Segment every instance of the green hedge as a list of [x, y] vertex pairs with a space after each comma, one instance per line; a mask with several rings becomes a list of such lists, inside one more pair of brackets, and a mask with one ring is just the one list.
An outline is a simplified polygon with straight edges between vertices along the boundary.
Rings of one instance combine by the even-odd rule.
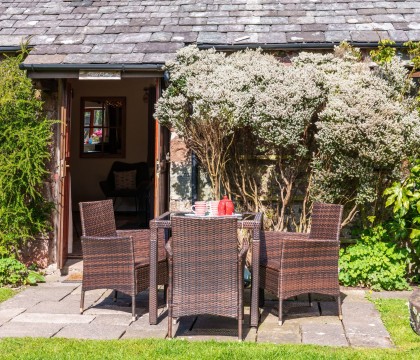
[[43, 184], [49, 174], [47, 170], [47, 164], [50, 158], [50, 148], [52, 136], [52, 122], [46, 118], [43, 109], [43, 103], [24, 71], [19, 70], [19, 64], [23, 61], [26, 52], [24, 48], [19, 55], [14, 57], [7, 57], [0, 62], [0, 207], [0, 257], [5, 257], [15, 254], [23, 243], [50, 229], [50, 215], [52, 204], [45, 200], [42, 191]]

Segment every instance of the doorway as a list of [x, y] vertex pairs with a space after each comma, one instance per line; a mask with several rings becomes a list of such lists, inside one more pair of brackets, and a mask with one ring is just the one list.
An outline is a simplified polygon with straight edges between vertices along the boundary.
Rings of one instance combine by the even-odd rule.
[[[116, 180], [115, 163], [134, 164], [142, 164], [146, 178], [150, 183], [147, 193], [141, 200], [131, 197], [113, 197], [117, 228], [123, 229], [144, 228], [149, 226], [148, 221], [153, 215], [155, 201], [156, 149], [156, 123], [153, 117], [154, 105], [158, 91], [160, 80], [152, 77], [122, 79], [118, 81], [103, 80], [99, 81], [70, 79], [67, 84], [71, 89], [71, 131], [68, 135], [70, 152], [67, 174], [67, 178], [70, 183], [67, 197], [70, 211], [68, 219], [67, 258], [80, 258], [82, 254], [80, 238], [82, 232], [78, 207], [78, 202], [102, 200], [109, 197], [101, 184], [108, 179]], [[167, 192], [162, 192], [158, 195], [163, 204], [168, 204]], [[164, 147], [169, 148], [169, 137], [168, 142]], [[119, 171], [117, 177], [122, 177]], [[66, 246], [63, 240], [61, 246]]]

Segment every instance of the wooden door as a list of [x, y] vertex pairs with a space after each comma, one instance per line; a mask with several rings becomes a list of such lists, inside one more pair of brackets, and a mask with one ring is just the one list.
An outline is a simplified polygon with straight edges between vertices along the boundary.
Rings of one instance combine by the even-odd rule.
[[[169, 209], [169, 177], [170, 165], [169, 161], [170, 131], [165, 127], [160, 125], [156, 119], [155, 126], [155, 181], [154, 204], [154, 217], [158, 216]], [[161, 89], [162, 79], [158, 79], [156, 83], [156, 101], [161, 94]]]
[[58, 206], [59, 216], [59, 226], [57, 242], [57, 247], [58, 253], [57, 259], [59, 269], [63, 268], [68, 256], [69, 236], [72, 230], [71, 223], [71, 206], [70, 189], [71, 185], [70, 170], [70, 147], [71, 125], [71, 112], [72, 92], [70, 84], [63, 79], [60, 83], [60, 95], [61, 99], [60, 112], [61, 127], [60, 128], [59, 151], [60, 156], [59, 163], [59, 175], [60, 179], [59, 192], [59, 202]]

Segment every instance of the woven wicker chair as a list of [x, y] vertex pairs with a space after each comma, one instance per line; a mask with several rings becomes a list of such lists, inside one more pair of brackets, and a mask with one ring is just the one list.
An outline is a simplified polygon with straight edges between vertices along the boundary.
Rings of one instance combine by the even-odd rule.
[[[81, 296], [80, 313], [84, 312], [84, 299], [85, 291], [96, 289], [115, 289], [114, 300], [116, 300], [118, 290], [119, 291], [132, 297], [132, 310], [133, 322], [136, 317], [135, 310], [136, 306], [135, 295], [149, 287], [149, 268], [150, 230], [146, 229], [136, 230], [116, 230], [112, 200], [85, 202], [79, 203], [82, 227], [83, 277]], [[167, 284], [168, 276], [166, 256], [163, 244], [159, 247], [158, 284]], [[164, 241], [164, 235], [159, 237]]]
[[313, 208], [311, 230], [309, 234], [280, 232], [262, 232], [261, 241], [260, 272], [260, 288], [265, 289], [279, 297], [279, 325], [282, 325], [282, 304], [285, 299], [302, 294], [318, 293], [333, 296], [337, 298], [339, 318], [342, 319], [340, 292], [338, 278], [339, 239], [342, 211], [342, 205], [315, 203]]
[[172, 219], [172, 237], [166, 246], [169, 257], [169, 297], [168, 337], [172, 339], [172, 319], [188, 315], [209, 314], [234, 318], [238, 319], [238, 338], [242, 341], [243, 305], [243, 267], [245, 255], [249, 244], [245, 244], [239, 252], [237, 245], [237, 220], [233, 218], [214, 218], [206, 219], [188, 218], [175, 215]]

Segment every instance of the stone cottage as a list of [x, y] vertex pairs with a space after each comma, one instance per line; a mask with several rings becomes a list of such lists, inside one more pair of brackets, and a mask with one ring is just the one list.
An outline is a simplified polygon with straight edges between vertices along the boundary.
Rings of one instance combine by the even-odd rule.
[[[239, 49], [260, 47], [267, 50], [293, 52], [305, 50], [330, 51], [343, 40], [363, 49], [375, 48], [380, 39], [393, 39], [399, 48], [407, 40], [420, 41], [420, 2], [404, 0], [193, 0], [62, 0], [0, 1], [0, 53], [12, 53], [18, 51], [22, 42], [29, 41], [31, 52], [20, 66], [41, 90], [49, 117], [62, 120], [55, 129], [53, 165], [50, 183], [51, 196], [57, 209], [54, 215], [54, 235], [43, 246], [44, 265], [55, 264], [61, 269], [68, 257], [79, 255], [76, 244], [80, 231], [77, 221], [77, 205], [79, 201], [97, 200], [105, 197], [98, 183], [107, 177], [113, 163], [118, 160], [129, 163], [143, 162], [148, 164], [151, 182], [150, 199], [152, 217], [168, 209], [177, 209], [191, 202], [196, 190], [191, 178], [194, 173], [194, 165], [179, 138], [160, 126], [152, 117], [154, 104], [164, 85], [163, 63], [174, 56], [177, 50], [189, 44], [196, 44], [203, 49], [213, 47], [222, 51], [234, 51]], [[127, 200], [115, 204], [122, 210], [132, 210], [134, 205]]]

